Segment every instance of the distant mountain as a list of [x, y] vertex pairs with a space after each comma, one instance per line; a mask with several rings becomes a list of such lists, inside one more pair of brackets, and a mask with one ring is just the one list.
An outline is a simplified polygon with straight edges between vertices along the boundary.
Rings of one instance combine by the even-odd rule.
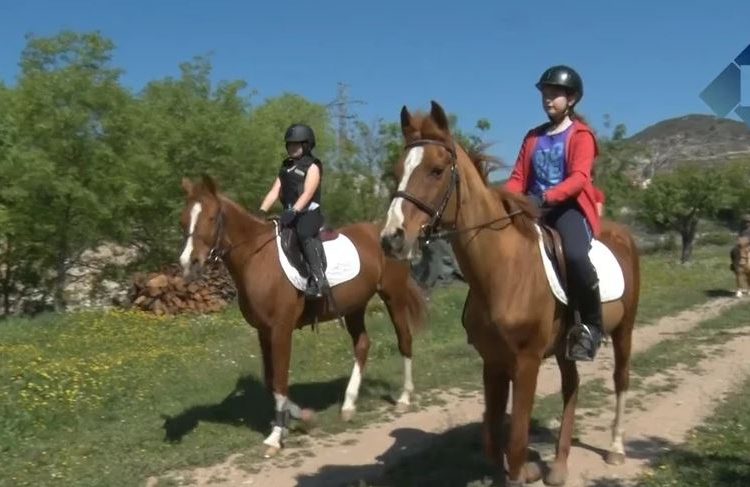
[[648, 156], [639, 161], [643, 178], [649, 178], [656, 172], [671, 170], [681, 163], [690, 162], [697, 162], [708, 165], [725, 163], [734, 160], [743, 158], [750, 161], [750, 128], [745, 123], [708, 115], [693, 114], [662, 121], [652, 125], [625, 140], [647, 149]]

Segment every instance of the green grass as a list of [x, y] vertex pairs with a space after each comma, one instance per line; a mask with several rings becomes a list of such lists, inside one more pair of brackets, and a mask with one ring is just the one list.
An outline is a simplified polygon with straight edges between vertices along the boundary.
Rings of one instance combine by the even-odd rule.
[[[259, 379], [260, 355], [255, 334], [234, 308], [220, 314], [197, 317], [158, 318], [134, 312], [91, 312], [9, 320], [0, 324], [0, 485], [140, 485], [147, 476], [218, 462], [235, 452], [247, 453], [243, 461], [251, 469], [272, 418], [272, 402]], [[338, 410], [353, 360], [348, 334], [332, 323], [322, 326], [318, 335], [308, 329], [295, 333], [291, 379], [291, 396], [298, 404], [318, 410], [320, 428], [312, 434], [321, 437], [384, 419], [384, 408], [389, 407], [389, 398], [400, 393], [402, 365], [391, 324], [376, 301], [367, 320], [372, 343], [356, 419], [350, 426], [338, 421]], [[466, 292], [464, 285], [437, 290], [431, 298], [429, 327], [415, 339], [414, 368], [419, 407], [435, 401], [434, 391], [450, 388], [473, 390], [481, 388], [481, 360], [468, 344], [459, 318]], [[727, 288], [733, 283], [720, 247], [696, 250], [697, 263], [690, 267], [674, 266], [674, 256], [651, 255], [643, 259], [642, 313], [648, 320], [708, 299], [707, 290]], [[304, 449], [307, 437], [295, 434], [289, 444]], [[480, 455], [476, 434], [463, 445]]]
[[668, 445], [669, 451], [661, 457], [652, 474], [641, 477], [639, 484], [645, 487], [667, 486], [678, 485], [684, 487], [720, 486], [729, 487], [745, 487], [750, 485], [750, 410], [746, 401], [750, 395], [750, 379], [737, 389], [725, 400], [706, 423], [692, 432], [686, 445]]
[[736, 329], [750, 323], [750, 305], [745, 303], [733, 307], [714, 318], [700, 323], [700, 325], [671, 339], [656, 344], [647, 350], [632, 356], [631, 373], [637, 377], [644, 378], [678, 365], [693, 367], [707, 356], [707, 346], [724, 344], [737, 335]]
[[693, 255], [693, 260], [684, 266], [679, 264], [679, 251], [652, 254], [641, 258], [641, 300], [639, 305], [638, 324], [641, 325], [653, 322], [660, 317], [672, 314], [691, 306], [705, 302], [712, 297], [721, 296], [729, 296], [734, 289], [734, 277], [729, 268], [729, 246], [707, 246], [695, 248]]
[[[234, 450], [255, 455], [272, 418], [272, 401], [259, 380], [260, 356], [255, 334], [235, 309], [221, 314], [198, 317], [161, 318], [134, 312], [91, 312], [6, 322], [0, 326], [0, 437], [0, 485], [134, 485], [148, 476], [171, 469], [209, 464], [223, 459]], [[316, 334], [307, 329], [295, 334], [290, 395], [301, 404], [319, 410], [321, 429], [317, 434], [335, 433], [346, 427], [336, 418], [353, 360], [349, 335], [330, 322]], [[456, 287], [439, 291], [433, 297], [430, 329], [416, 338], [415, 381], [420, 390], [440, 388], [446, 384], [458, 385], [474, 380], [479, 358], [468, 352], [463, 331], [455, 319], [462, 307], [466, 288]], [[389, 404], [385, 397], [399, 394], [402, 364], [391, 324], [384, 314], [375, 310], [368, 321], [372, 344], [355, 426], [380, 418], [379, 409]]]

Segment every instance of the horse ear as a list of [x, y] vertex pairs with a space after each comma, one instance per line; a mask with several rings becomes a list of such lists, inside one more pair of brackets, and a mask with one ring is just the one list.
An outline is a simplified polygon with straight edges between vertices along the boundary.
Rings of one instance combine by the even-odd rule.
[[188, 178], [187, 177], [183, 177], [181, 181], [181, 185], [186, 194], [188, 195], [192, 194], [193, 190], [193, 185], [192, 181]]
[[208, 191], [213, 195], [217, 195], [217, 185], [215, 181], [210, 175], [204, 174], [202, 176], [202, 180], [203, 184]]
[[406, 106], [403, 106], [401, 112], [401, 123], [402, 133], [405, 139], [408, 140], [418, 137], [418, 130], [413, 126], [412, 121], [412, 116], [408, 110]]
[[438, 103], [433, 100], [431, 103], [431, 117], [437, 124], [438, 128], [447, 132], [449, 131], [449, 122], [444, 110]]
[[406, 131], [407, 129], [411, 127], [411, 115], [408, 110], [406, 106], [404, 105], [400, 113], [402, 131]]

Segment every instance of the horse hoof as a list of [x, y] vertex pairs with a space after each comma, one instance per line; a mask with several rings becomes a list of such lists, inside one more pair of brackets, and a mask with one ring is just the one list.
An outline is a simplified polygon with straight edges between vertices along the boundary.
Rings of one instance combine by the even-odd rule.
[[398, 413], [404, 413], [408, 412], [410, 408], [410, 404], [403, 402], [397, 402], [395, 407], [395, 411]]
[[540, 464], [536, 462], [527, 462], [524, 467], [524, 475], [526, 483], [534, 483], [542, 478], [542, 469]]
[[341, 419], [345, 422], [351, 422], [355, 415], [355, 410], [353, 409], [344, 409], [342, 410], [341, 411]]
[[272, 458], [276, 456], [280, 453], [281, 449], [278, 447], [269, 446], [264, 453], [263, 458], [268, 459]]
[[545, 485], [554, 486], [560, 486], [565, 484], [567, 480], [568, 474], [566, 465], [552, 464], [548, 473], [544, 480]]
[[610, 465], [621, 465], [625, 463], [625, 453], [613, 452], [609, 451], [605, 459], [606, 463]]

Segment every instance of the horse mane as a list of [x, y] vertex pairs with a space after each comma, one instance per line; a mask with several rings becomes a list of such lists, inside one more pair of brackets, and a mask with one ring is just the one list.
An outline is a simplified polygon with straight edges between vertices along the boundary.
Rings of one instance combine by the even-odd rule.
[[496, 163], [502, 162], [499, 158], [489, 155], [485, 151], [490, 145], [485, 143], [477, 148], [472, 148], [468, 150], [464, 149], [474, 168], [484, 184], [503, 207], [507, 213], [521, 212], [511, 218], [511, 222], [520, 233], [529, 238], [536, 240], [538, 236], [535, 225], [540, 215], [539, 209], [524, 195], [510, 192], [501, 186], [492, 186], [488, 179], [488, 173], [485, 169], [485, 163], [489, 162]]

